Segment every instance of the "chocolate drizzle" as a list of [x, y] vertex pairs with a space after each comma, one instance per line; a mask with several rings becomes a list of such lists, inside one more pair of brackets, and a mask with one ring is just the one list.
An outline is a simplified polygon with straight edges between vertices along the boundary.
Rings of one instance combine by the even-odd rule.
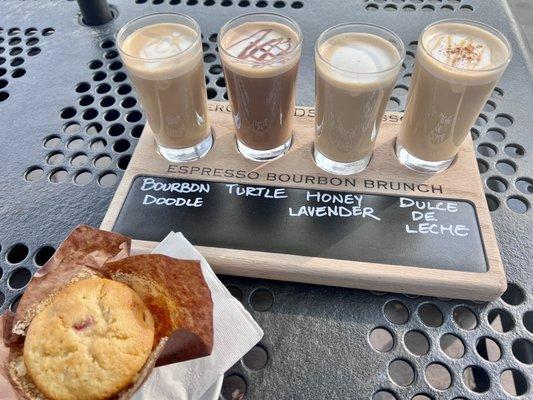
[[274, 30], [268, 28], [259, 30], [229, 46], [228, 50], [245, 42], [249, 42], [244, 48], [236, 57], [242, 60], [265, 61], [272, 61], [284, 56], [292, 50], [292, 37], [281, 37], [268, 39], [269, 34]]

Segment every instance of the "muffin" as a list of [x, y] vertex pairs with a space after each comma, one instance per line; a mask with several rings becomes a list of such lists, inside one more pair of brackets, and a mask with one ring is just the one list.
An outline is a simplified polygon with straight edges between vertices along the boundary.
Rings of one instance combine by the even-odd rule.
[[28, 329], [23, 348], [23, 358], [28, 374], [35, 385], [47, 398], [54, 400], [85, 399], [109, 399], [130, 385], [145, 364], [152, 351], [154, 344], [154, 320], [150, 312], [139, 295], [125, 284], [115, 281], [94, 276], [73, 283], [60, 291], [47, 306], [38, 313], [32, 321]]

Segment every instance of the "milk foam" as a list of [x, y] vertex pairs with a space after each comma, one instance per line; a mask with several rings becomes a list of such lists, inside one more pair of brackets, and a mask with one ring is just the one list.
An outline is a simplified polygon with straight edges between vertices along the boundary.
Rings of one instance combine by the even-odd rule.
[[451, 23], [449, 24], [443, 24], [425, 33], [423, 39], [424, 48], [437, 60], [449, 66], [466, 70], [487, 70], [497, 67], [502, 64], [508, 56], [508, 52], [504, 43], [499, 38], [487, 31], [477, 27], [464, 24]]
[[[133, 32], [125, 39], [120, 49], [125, 53], [127, 66], [146, 79], [150, 79], [150, 74], [155, 74], [153, 79], [161, 79], [163, 75], [169, 75], [169, 78], [186, 72], [196, 65], [195, 57], [175, 57], [189, 50], [194, 45], [197, 38], [196, 32], [188, 26], [176, 23], [157, 23], [159, 24], [148, 25]], [[194, 52], [196, 57], [197, 55], [200, 50]]]
[[398, 52], [394, 46], [385, 40], [375, 35], [364, 33], [343, 33], [327, 39], [319, 48], [321, 56], [333, 66], [346, 72], [359, 73], [374, 73], [386, 70], [398, 63], [400, 57]]

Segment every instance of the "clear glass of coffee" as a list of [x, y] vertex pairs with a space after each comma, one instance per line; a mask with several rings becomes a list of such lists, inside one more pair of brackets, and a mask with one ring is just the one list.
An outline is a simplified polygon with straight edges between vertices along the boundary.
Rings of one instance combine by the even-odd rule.
[[252, 13], [237, 17], [224, 24], [218, 36], [218, 45], [220, 53], [236, 131], [237, 148], [247, 158], [257, 161], [272, 160], [282, 155], [290, 148], [293, 130], [292, 125], [295, 103], [296, 78], [301, 54], [302, 33], [298, 25], [290, 18], [272, 13]]
[[213, 140], [207, 109], [207, 102], [200, 28], [194, 19], [182, 14], [170, 13], [159, 13], [140, 17], [129, 22], [117, 33], [117, 46], [142, 104], [149, 125], [154, 135], [157, 149], [162, 156], [172, 162], [185, 162], [197, 159], [205, 155], [211, 148]]
[[336, 174], [345, 175], [357, 173], [366, 168], [372, 156], [375, 140], [378, 133], [385, 109], [401, 67], [405, 54], [405, 48], [400, 38], [390, 30], [372, 24], [348, 23], [335, 26], [324, 31], [317, 40], [315, 48], [315, 139], [313, 153], [316, 164], [323, 170]]
[[443, 171], [450, 166], [469, 131], [506, 68], [512, 56], [512, 52], [509, 42], [500, 32], [484, 24], [475, 21], [451, 19], [437, 22], [425, 28], [419, 37], [414, 72], [400, 132], [396, 142], [396, 154], [401, 163], [413, 170], [431, 173]]

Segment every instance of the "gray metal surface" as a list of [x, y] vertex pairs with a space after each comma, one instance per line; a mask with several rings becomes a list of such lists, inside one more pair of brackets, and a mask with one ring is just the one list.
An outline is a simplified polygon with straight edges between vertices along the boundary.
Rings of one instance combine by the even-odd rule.
[[[144, 119], [133, 90], [127, 94], [129, 81], [114, 52], [113, 35], [127, 20], [145, 13], [171, 11], [188, 13], [198, 20], [203, 31], [209, 98], [223, 99], [225, 90], [213, 37], [227, 19], [241, 13], [255, 11], [278, 11], [295, 19], [303, 28], [305, 43], [299, 79], [298, 103], [311, 106], [313, 99], [313, 44], [322, 29], [344, 21], [365, 21], [384, 25], [396, 31], [408, 46], [408, 58], [389, 107], [400, 110], [404, 108], [418, 32], [431, 21], [453, 17], [470, 18], [486, 22], [505, 32], [515, 51], [512, 63], [473, 130], [482, 178], [511, 287], [501, 300], [486, 304], [426, 298], [260, 280], [225, 277], [225, 281], [266, 331], [262, 344], [227, 373], [223, 391], [225, 398], [276, 399], [327, 398], [352, 399], [503, 399], [518, 393], [524, 398], [532, 398], [533, 322], [532, 245], [532, 168], [531, 109], [533, 102], [532, 66], [516, 24], [505, 3], [495, 0], [391, 0], [297, 1], [181, 0], [113, 0], [118, 16], [112, 23], [95, 28], [79, 25], [77, 3], [69, 1], [29, 1], [7, 0], [0, 2], [0, 160], [0, 310], [14, 308], [29, 279], [71, 228], [82, 222], [98, 226], [137, 141]], [[85, 131], [90, 123], [99, 123], [102, 130], [93, 128]], [[450, 332], [461, 341], [448, 340]]]

